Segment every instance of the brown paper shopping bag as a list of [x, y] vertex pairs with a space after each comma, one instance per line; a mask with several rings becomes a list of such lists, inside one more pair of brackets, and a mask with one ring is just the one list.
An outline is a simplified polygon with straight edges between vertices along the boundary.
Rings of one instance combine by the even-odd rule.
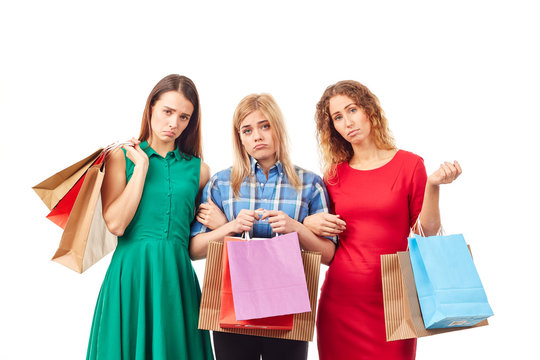
[[100, 193], [104, 175], [104, 169], [103, 164], [91, 166], [88, 170], [81, 188], [78, 194], [70, 214], [57, 251], [52, 260], [64, 265], [73, 270], [82, 273], [111, 251], [116, 247], [117, 239], [114, 235], [109, 232], [103, 219]]
[[201, 302], [198, 327], [200, 329], [268, 337], [307, 341], [312, 341], [314, 332], [318, 290], [318, 286], [321, 254], [318, 252], [302, 251], [302, 258], [307, 285], [310, 304], [312, 311], [294, 315], [293, 326], [292, 330], [276, 330], [233, 328], [221, 328], [219, 325], [221, 301], [222, 263], [223, 241], [211, 241], [208, 248]]
[[94, 152], [94, 153], [48, 178], [42, 182], [33, 187], [34, 190], [51, 211], [85, 173], [99, 156], [102, 152], [104, 150], [100, 148]]
[[387, 341], [391, 341], [429, 336], [453, 331], [462, 330], [488, 325], [487, 319], [471, 327], [460, 327], [429, 330], [425, 328], [421, 313], [414, 280], [410, 259], [408, 252], [398, 252], [397, 254], [381, 255], [381, 262], [383, 293], [386, 333], [386, 337]]

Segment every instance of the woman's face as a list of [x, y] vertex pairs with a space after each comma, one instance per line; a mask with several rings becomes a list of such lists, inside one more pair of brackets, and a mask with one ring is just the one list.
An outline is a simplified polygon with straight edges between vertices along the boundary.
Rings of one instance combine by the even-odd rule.
[[162, 94], [152, 107], [151, 114], [151, 120], [152, 140], [167, 143], [174, 142], [181, 134], [188, 125], [194, 109], [193, 104], [177, 91], [169, 91]]
[[270, 123], [259, 109], [250, 114], [241, 122], [239, 131], [241, 143], [248, 154], [260, 162], [269, 161], [274, 161], [276, 152], [276, 148]]
[[364, 110], [360, 107], [349, 97], [345, 95], [336, 95], [329, 100], [329, 110], [334, 127], [343, 138], [352, 144], [359, 144], [369, 139], [371, 132], [371, 123]]

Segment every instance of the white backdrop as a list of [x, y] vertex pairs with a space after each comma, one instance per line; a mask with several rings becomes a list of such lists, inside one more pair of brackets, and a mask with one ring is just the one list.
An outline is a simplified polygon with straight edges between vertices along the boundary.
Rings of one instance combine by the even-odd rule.
[[[204, 157], [213, 173], [231, 165], [230, 123], [235, 105], [250, 92], [268, 92], [274, 95], [285, 114], [292, 143], [292, 158], [296, 164], [320, 173], [314, 133], [314, 107], [326, 86], [343, 79], [355, 79], [367, 85], [381, 100], [399, 147], [423, 156], [429, 173], [443, 160], [459, 160], [465, 171], [457, 183], [442, 188], [441, 209], [446, 232], [462, 232], [470, 244], [495, 315], [488, 327], [419, 339], [417, 359], [533, 358], [537, 356], [537, 308], [539, 233], [533, 229], [539, 214], [537, 124], [540, 119], [538, 107], [540, 75], [538, 41], [540, 26], [532, 1], [376, 2], [230, 2], [83, 2], [53, 0], [4, 2], [0, 6], [0, 156], [1, 162], [0, 359], [82, 359], [85, 355], [94, 306], [109, 261], [110, 255], [81, 276], [51, 261], [62, 231], [44, 217], [48, 211], [30, 187], [110, 142], [137, 136], [146, 97], [156, 82], [169, 73], [186, 74], [197, 84], [202, 102]], [[202, 284], [204, 261], [194, 263]], [[315, 342], [310, 344], [309, 359], [318, 359]]]

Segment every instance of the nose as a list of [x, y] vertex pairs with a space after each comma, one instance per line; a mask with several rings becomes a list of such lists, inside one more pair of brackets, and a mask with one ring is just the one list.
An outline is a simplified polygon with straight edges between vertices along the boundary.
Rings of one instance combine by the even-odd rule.
[[353, 120], [347, 115], [345, 115], [344, 118], [346, 127], [349, 128], [353, 126]]
[[255, 141], [259, 141], [263, 139], [263, 135], [262, 132], [258, 129], [254, 129], [253, 132], [254, 139]]
[[171, 129], [175, 129], [177, 128], [177, 124], [178, 122], [176, 117], [175, 116], [171, 116], [169, 119], [168, 124]]

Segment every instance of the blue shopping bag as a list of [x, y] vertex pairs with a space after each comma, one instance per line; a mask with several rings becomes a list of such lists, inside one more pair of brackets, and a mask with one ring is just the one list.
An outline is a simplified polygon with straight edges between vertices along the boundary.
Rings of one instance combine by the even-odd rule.
[[494, 314], [488, 302], [485, 292], [463, 235], [452, 235], [423, 237], [416, 235], [408, 239], [411, 262], [424, 324], [426, 329], [472, 326]]

